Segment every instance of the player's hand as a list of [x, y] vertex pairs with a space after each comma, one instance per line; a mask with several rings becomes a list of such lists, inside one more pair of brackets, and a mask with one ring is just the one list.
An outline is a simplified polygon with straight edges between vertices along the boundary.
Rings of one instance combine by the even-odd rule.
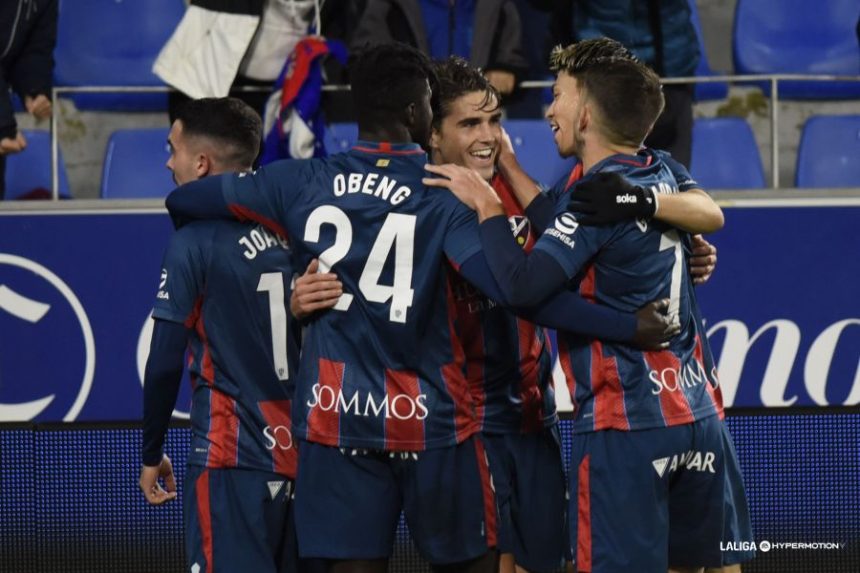
[[296, 280], [290, 301], [290, 308], [292, 315], [301, 320], [317, 311], [333, 307], [343, 293], [343, 286], [334, 273], [318, 273], [319, 263], [318, 259], [313, 259], [308, 266], [304, 274]]
[[42, 120], [51, 116], [52, 110], [51, 100], [44, 95], [41, 94], [36, 96], [25, 96], [24, 101], [26, 110], [37, 119]]
[[[148, 502], [153, 505], [161, 505], [176, 498], [177, 494], [176, 480], [173, 471], [172, 463], [167, 455], [163, 455], [161, 462], [158, 466], [142, 466], [139, 481], [139, 487], [143, 492]], [[159, 482], [160, 478], [164, 483], [164, 489]]]
[[633, 341], [634, 346], [647, 350], [659, 350], [668, 348], [670, 339], [679, 334], [681, 329], [677, 317], [669, 316], [668, 311], [670, 303], [669, 299], [661, 299], [650, 303], [637, 311], [637, 329]]
[[568, 205], [568, 210], [577, 214], [577, 221], [586, 225], [601, 225], [636, 219], [650, 219], [656, 213], [657, 203], [653, 190], [630, 184], [622, 175], [615, 172], [600, 172], [575, 186]]
[[701, 285], [708, 281], [714, 272], [717, 259], [717, 249], [700, 235], [694, 235], [692, 238], [692, 254], [689, 259], [690, 272], [695, 285]]
[[513, 92], [516, 82], [516, 78], [514, 74], [510, 72], [502, 70], [487, 70], [484, 74], [489, 83], [502, 95], [507, 95]]
[[10, 137], [4, 138], [0, 141], [0, 155], [8, 155], [18, 153], [24, 150], [28, 144], [23, 134], [19, 131], [14, 138]]
[[500, 199], [491, 186], [474, 170], [453, 164], [435, 165], [428, 164], [424, 166], [428, 172], [441, 176], [436, 178], [426, 177], [421, 180], [427, 186], [447, 188], [462, 202], [470, 208], [479, 212], [483, 216], [491, 216], [491, 212], [498, 210], [498, 214], [504, 213]]

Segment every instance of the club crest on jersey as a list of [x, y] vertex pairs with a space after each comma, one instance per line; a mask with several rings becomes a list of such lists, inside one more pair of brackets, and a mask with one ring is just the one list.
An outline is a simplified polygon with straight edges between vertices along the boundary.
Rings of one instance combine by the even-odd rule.
[[527, 244], [530, 232], [530, 221], [526, 217], [519, 215], [515, 215], [508, 218], [511, 229], [518, 245], [523, 247]]

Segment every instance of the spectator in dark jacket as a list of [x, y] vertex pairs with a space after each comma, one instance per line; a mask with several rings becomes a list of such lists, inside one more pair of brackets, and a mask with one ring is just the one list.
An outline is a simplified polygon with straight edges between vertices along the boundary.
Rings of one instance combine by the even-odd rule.
[[520, 18], [514, 0], [393, 0], [376, 0], [368, 2], [352, 38], [351, 46], [355, 49], [364, 45], [398, 41], [415, 46], [436, 60], [453, 55], [469, 60], [472, 65], [482, 69], [490, 82], [501, 94], [509, 94], [514, 90], [518, 76], [524, 73], [528, 65], [522, 51], [522, 35]]
[[53, 51], [56, 41], [56, 32], [58, 9], [58, 0], [3, 0], [0, 4], [0, 73], [0, 200], [5, 194], [5, 159], [7, 155], [22, 152], [26, 146], [26, 140], [17, 127], [10, 91], [14, 89], [24, 103], [28, 112], [38, 119], [48, 118], [52, 113], [50, 96], [53, 70]]
[[[694, 76], [700, 56], [697, 36], [691, 20], [690, 0], [575, 0], [556, 4], [558, 10], [553, 19], [558, 43], [565, 45], [573, 42], [606, 36], [620, 42], [663, 78]], [[666, 107], [644, 144], [648, 147], [667, 150], [680, 162], [689, 168], [691, 156], [693, 85], [663, 85]]]

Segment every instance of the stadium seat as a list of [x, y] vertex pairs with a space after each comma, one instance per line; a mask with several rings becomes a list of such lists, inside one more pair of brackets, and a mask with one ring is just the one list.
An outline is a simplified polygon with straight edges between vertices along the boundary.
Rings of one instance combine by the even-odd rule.
[[814, 116], [809, 118], [805, 124], [802, 134], [798, 154], [796, 177], [796, 187], [836, 188], [841, 187], [860, 187], [860, 115], [843, 115], [841, 116]]
[[[151, 72], [153, 62], [184, 14], [185, 4], [183, 0], [61, 0], [59, 12], [57, 45], [55, 51], [55, 84], [59, 86], [164, 86], [163, 82]], [[167, 105], [167, 93], [155, 94], [77, 94], [71, 97], [79, 109], [139, 111], [164, 110]]]
[[[9, 200], [27, 198], [44, 198], [50, 196], [52, 187], [50, 133], [45, 130], [21, 130], [27, 140], [27, 147], [25, 151], [7, 156], [6, 172], [5, 176], [6, 184], [5, 198]], [[59, 194], [61, 198], [69, 198], [69, 186], [62, 154], [60, 150], [58, 163], [59, 175]]]
[[749, 125], [744, 119], [735, 117], [699, 118], [694, 121], [692, 143], [691, 175], [706, 189], [743, 189], [764, 188], [766, 183], [759, 151], [752, 131]]
[[517, 157], [524, 170], [535, 180], [547, 186], [554, 185], [559, 179], [568, 175], [574, 163], [574, 159], [565, 159], [560, 157], [549, 125], [546, 121], [542, 120], [506, 120], [503, 124], [512, 141]]
[[163, 198], [176, 187], [171, 173], [166, 167], [166, 163], [169, 158], [169, 151], [166, 143], [169, 131], [166, 127], [153, 129], [127, 129], [115, 131], [110, 137], [106, 149], [101, 186], [101, 197], [106, 198], [134, 199], [143, 198]]
[[[860, 75], [860, 56], [856, 28], [860, 14], [857, 0], [738, 0], [735, 11], [733, 47], [736, 72], [743, 74], [762, 74], [785, 73], [813, 74]], [[860, 97], [860, 82], [798, 82], [779, 82], [779, 97], [794, 99], [847, 99]], [[767, 83], [761, 86], [769, 95], [771, 86]]]
[[[707, 53], [704, 45], [697, 5], [695, 0], [688, 0], [691, 12], [691, 19], [697, 35], [700, 54], [700, 58], [695, 73], [696, 77], [704, 77], [717, 75], [711, 68], [707, 57]], [[728, 84], [721, 82], [707, 82], [695, 84], [695, 101], [717, 100], [726, 99], [728, 92]]]
[[358, 127], [356, 123], [332, 123], [327, 126], [324, 137], [324, 146], [328, 154], [330, 155], [347, 151], [354, 145], [358, 138]]

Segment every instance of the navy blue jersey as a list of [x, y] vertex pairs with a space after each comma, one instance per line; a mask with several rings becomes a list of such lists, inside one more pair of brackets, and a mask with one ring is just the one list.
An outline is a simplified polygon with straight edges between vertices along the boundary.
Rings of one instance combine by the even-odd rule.
[[235, 215], [283, 227], [295, 249], [301, 244], [305, 255], [320, 258], [320, 272], [335, 271], [345, 288], [338, 305], [312, 322], [305, 333], [293, 414], [295, 431], [304, 439], [326, 445], [408, 451], [454, 445], [477, 431], [478, 425], [464, 376], [462, 348], [453, 330], [453, 299], [446, 281], [446, 258], [457, 267], [480, 250], [476, 216], [446, 190], [423, 187], [427, 157], [418, 145], [359, 142], [351, 151], [322, 159], [276, 162], [251, 174], [222, 178], [224, 198]]
[[[453, 271], [450, 278], [456, 301], [458, 334], [463, 342], [466, 361], [466, 372], [477, 415], [483, 431], [492, 433], [537, 432], [558, 422], [552, 376], [552, 362], [550, 342], [544, 328], [519, 317], [510, 310], [499, 306]], [[492, 179], [492, 184], [501, 199], [517, 242], [523, 249], [530, 251], [536, 240], [529, 222], [508, 184], [499, 174]]]
[[244, 468], [276, 472], [294, 478], [297, 457], [291, 433], [290, 419], [292, 390], [299, 358], [300, 327], [294, 322], [286, 305], [291, 293], [293, 270], [287, 243], [261, 226], [229, 222], [195, 222], [178, 230], [172, 238], [165, 254], [159, 289], [153, 313], [154, 317], [183, 324], [191, 330], [189, 366], [193, 387], [191, 416], [192, 439], [189, 463], [212, 468]]
[[[635, 430], [689, 423], [721, 412], [721, 405], [716, 393], [716, 373], [708, 365], [709, 349], [701, 327], [683, 252], [682, 233], [658, 221], [632, 221], [603, 226], [581, 226], [566, 208], [566, 200], [559, 202], [555, 220], [546, 230], [534, 248], [550, 254], [563, 268], [582, 296], [622, 311], [633, 312], [654, 299], [670, 298], [670, 313], [682, 326], [681, 334], [674, 338], [669, 349], [657, 352], [642, 351], [622, 344], [604, 343], [565, 333], [559, 335], [560, 357], [576, 407], [574, 429], [579, 432], [606, 429]], [[680, 188], [663, 154], [644, 150], [635, 156], [615, 155], [597, 164], [588, 175], [603, 171], [618, 171], [633, 184], [650, 187], [658, 193], [678, 193]]]

